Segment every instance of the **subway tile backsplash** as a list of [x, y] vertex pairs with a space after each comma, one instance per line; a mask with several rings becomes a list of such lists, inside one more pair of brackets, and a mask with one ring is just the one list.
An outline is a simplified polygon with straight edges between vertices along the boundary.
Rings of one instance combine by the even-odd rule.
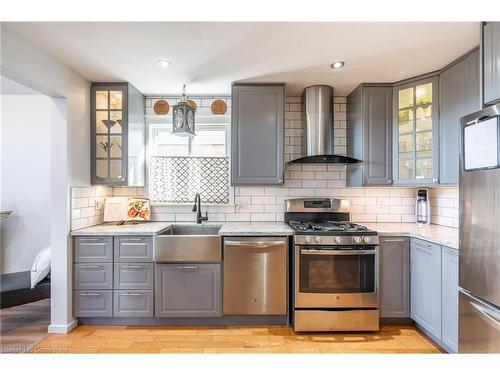
[[459, 191], [458, 187], [439, 187], [430, 189], [431, 221], [431, 223], [446, 226], [457, 228], [459, 227]]
[[[358, 222], [391, 222], [402, 223], [415, 221], [415, 200], [416, 188], [390, 187], [346, 188], [346, 169], [345, 165], [327, 164], [286, 164], [284, 173], [285, 181], [284, 185], [262, 186], [234, 187], [234, 204], [226, 205], [203, 205], [203, 211], [208, 211], [209, 221], [282, 221], [284, 217], [284, 201], [289, 198], [300, 197], [336, 197], [350, 200], [351, 210], [351, 220]], [[73, 188], [73, 207], [72, 230], [102, 222], [102, 211], [96, 209], [96, 201], [104, 200], [105, 195], [122, 196], [143, 196], [148, 193], [142, 188], [117, 187], [113, 188]], [[430, 189], [431, 223], [454, 227], [458, 227], [458, 187], [440, 187]], [[285, 107], [285, 162], [301, 156], [303, 137], [301, 126], [301, 97], [287, 97]], [[334, 97], [334, 123], [335, 133], [334, 146], [336, 154], [346, 154], [346, 97]], [[152, 207], [152, 219], [166, 221], [195, 221], [195, 214], [191, 212], [192, 205], [166, 205]]]
[[103, 223], [103, 216], [105, 197], [113, 195], [113, 187], [104, 187], [99, 186], [95, 187], [73, 187], [71, 190], [71, 230], [76, 230]]

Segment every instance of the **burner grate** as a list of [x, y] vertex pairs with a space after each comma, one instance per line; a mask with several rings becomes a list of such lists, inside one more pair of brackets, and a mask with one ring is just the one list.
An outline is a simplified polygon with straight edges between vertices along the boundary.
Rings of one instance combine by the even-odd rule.
[[367, 231], [366, 227], [359, 224], [354, 223], [346, 221], [335, 221], [320, 220], [316, 221], [309, 221], [305, 222], [291, 221], [290, 224], [292, 227], [298, 231], [307, 232], [330, 232], [328, 231], [337, 232], [348, 232]]

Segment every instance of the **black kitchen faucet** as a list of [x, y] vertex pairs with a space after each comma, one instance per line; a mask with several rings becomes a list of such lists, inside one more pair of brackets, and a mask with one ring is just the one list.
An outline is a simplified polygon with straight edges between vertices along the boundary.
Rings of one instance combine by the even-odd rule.
[[201, 207], [201, 198], [199, 193], [196, 193], [195, 198], [195, 203], [193, 207], [192, 212], [196, 212], [197, 214], [197, 223], [200, 224], [204, 221], [207, 221], [208, 219], [208, 213], [206, 212], [205, 216], [202, 216]]

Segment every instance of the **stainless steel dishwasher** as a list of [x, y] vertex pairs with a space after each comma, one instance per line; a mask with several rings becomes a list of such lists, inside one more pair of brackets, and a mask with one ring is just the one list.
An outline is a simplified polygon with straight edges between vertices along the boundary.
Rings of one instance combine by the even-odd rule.
[[285, 315], [287, 311], [287, 243], [286, 237], [225, 237], [223, 244], [223, 261], [224, 265], [223, 284], [223, 315]]

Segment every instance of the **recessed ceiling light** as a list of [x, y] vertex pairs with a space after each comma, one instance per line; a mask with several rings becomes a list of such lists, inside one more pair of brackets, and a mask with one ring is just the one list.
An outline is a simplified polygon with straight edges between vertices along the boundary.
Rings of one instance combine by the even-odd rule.
[[332, 69], [340, 69], [346, 64], [342, 61], [336, 61], [332, 63], [331, 66]]
[[158, 66], [162, 68], [168, 68], [172, 66], [173, 65], [172, 62], [171, 62], [167, 60], [161, 59], [157, 61]]

